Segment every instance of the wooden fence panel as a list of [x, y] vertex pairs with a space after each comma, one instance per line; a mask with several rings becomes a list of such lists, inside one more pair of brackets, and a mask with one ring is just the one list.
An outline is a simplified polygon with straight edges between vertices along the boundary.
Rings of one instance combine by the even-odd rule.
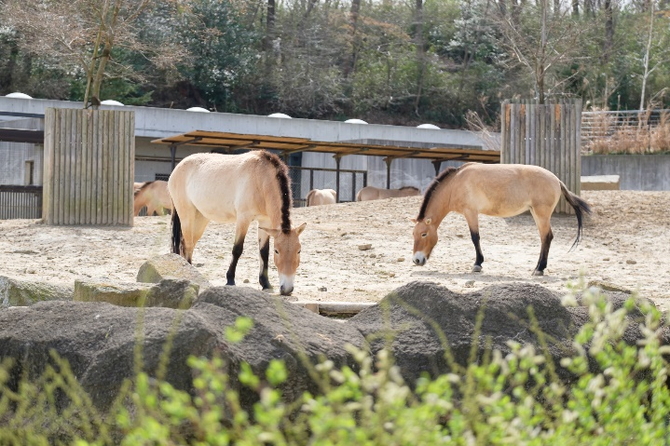
[[133, 187], [135, 148], [135, 120], [133, 111], [108, 110], [60, 109], [48, 108], [45, 114], [43, 217], [45, 224], [58, 225], [112, 225], [131, 226], [133, 222]]
[[[562, 102], [541, 104], [531, 101], [513, 103], [506, 101], [502, 104], [501, 117], [501, 163], [538, 165], [552, 171], [575, 195], [581, 192], [581, 138], [580, 133], [582, 100]], [[570, 205], [562, 197], [555, 211], [563, 213], [575, 213]]]

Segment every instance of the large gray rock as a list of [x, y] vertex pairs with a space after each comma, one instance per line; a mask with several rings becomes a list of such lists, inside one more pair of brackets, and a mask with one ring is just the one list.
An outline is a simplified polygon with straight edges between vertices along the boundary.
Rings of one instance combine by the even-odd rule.
[[[467, 294], [458, 294], [433, 283], [413, 282], [386, 296], [378, 305], [366, 309], [348, 321], [331, 320], [277, 297], [246, 287], [216, 287], [203, 291], [189, 310], [121, 307], [105, 303], [41, 302], [28, 307], [0, 308], [0, 361], [8, 357], [14, 358], [17, 364], [11, 372], [10, 386], [25, 372], [32, 377], [39, 376], [50, 362], [51, 349], [68, 360], [76, 377], [98, 407], [105, 409], [115, 398], [123, 380], [134, 375], [134, 353], [136, 342], [142, 342], [142, 369], [155, 377], [167, 342], [171, 342], [165, 379], [180, 389], [192, 391], [192, 375], [187, 363], [188, 356], [225, 358], [231, 386], [240, 392], [242, 404], [247, 409], [258, 399], [256, 394], [240, 385], [236, 378], [242, 361], [248, 363], [261, 377], [270, 360], [280, 359], [285, 362], [290, 377], [283, 387], [286, 399], [291, 400], [305, 391], [319, 393], [319, 387], [312, 377], [312, 367], [326, 358], [332, 360], [338, 368], [344, 365], [358, 368], [345, 346], [351, 344], [373, 353], [389, 345], [405, 380], [412, 385], [423, 372], [435, 376], [451, 371], [453, 365], [444, 358], [448, 347], [456, 364], [468, 366], [472, 344], [476, 343], [478, 359], [492, 347], [507, 354], [509, 340], [538, 345], [537, 335], [531, 328], [530, 306], [540, 329], [549, 343], [549, 353], [556, 365], [562, 357], [572, 354], [572, 340], [575, 333], [588, 319], [587, 307], [564, 308], [556, 294], [538, 285], [528, 284], [496, 285]], [[253, 328], [241, 343], [230, 343], [223, 333], [241, 316], [252, 318]], [[641, 337], [637, 323], [632, 323], [625, 334], [625, 341], [633, 344]], [[623, 304], [628, 295], [621, 293], [611, 299], [615, 308]], [[483, 311], [481, 331], [475, 336], [476, 320]], [[569, 373], [558, 367], [562, 379], [571, 380]], [[643, 316], [639, 311], [631, 314], [631, 322]], [[667, 329], [661, 333], [663, 342], [668, 343]]]
[[73, 287], [69, 286], [52, 284], [44, 282], [19, 280], [4, 276], [0, 276], [0, 306], [21, 306], [30, 305], [36, 302], [54, 300], [72, 300], [73, 296]]
[[[141, 368], [155, 377], [167, 341], [172, 342], [165, 379], [180, 389], [191, 390], [192, 375], [186, 361], [190, 355], [209, 357], [220, 355], [227, 360], [232, 386], [240, 390], [245, 407], [249, 408], [258, 396], [240, 386], [235, 378], [241, 362], [248, 362], [256, 373], [261, 374], [271, 359], [284, 359], [290, 374], [285, 390], [288, 398], [293, 398], [306, 390], [316, 392], [319, 388], [311, 379], [307, 369], [324, 358], [331, 358], [339, 366], [346, 364], [354, 366], [354, 361], [344, 348], [348, 342], [365, 349], [365, 340], [355, 328], [314, 314], [307, 310], [253, 289], [241, 287], [209, 288], [191, 309], [183, 311], [164, 308], [130, 308], [101, 303], [65, 302], [42, 302], [28, 307], [0, 309], [0, 359], [11, 357], [17, 361], [9, 384], [15, 385], [22, 373], [27, 372], [31, 377], [39, 376], [52, 361], [49, 352], [53, 350], [69, 362], [75, 375], [96, 406], [102, 409], [109, 407], [124, 380], [134, 375], [134, 349], [137, 342], [141, 342], [143, 363]], [[224, 337], [225, 328], [234, 324], [238, 316], [247, 316], [255, 322], [248, 336], [240, 344], [231, 344]]]
[[185, 279], [168, 278], [156, 283], [144, 283], [138, 282], [128, 283], [111, 281], [103, 279], [83, 280], [75, 280], [75, 286], [73, 300], [81, 302], [105, 302], [120, 306], [149, 307], [164, 307], [185, 309], [190, 307], [197, 297], [199, 288], [197, 284]]
[[[532, 307], [535, 320], [549, 345], [549, 353], [562, 379], [569, 381], [573, 378], [568, 371], [560, 367], [560, 359], [574, 353], [572, 341], [579, 328], [589, 320], [587, 307], [563, 307], [559, 295], [538, 285], [524, 283], [495, 285], [466, 294], [458, 294], [434, 283], [412, 282], [387, 295], [377, 306], [367, 309], [350, 319], [349, 323], [371, 340], [371, 351], [376, 352], [388, 345], [392, 350], [397, 363], [407, 383], [414, 383], [425, 371], [434, 377], [454, 369], [446, 358], [451, 357], [455, 363], [466, 367], [470, 361], [473, 342], [477, 345], [477, 358], [481, 358], [485, 351], [497, 349], [505, 355], [512, 350], [506, 343], [511, 340], [523, 344], [530, 343], [539, 348], [540, 343], [536, 334], [531, 328], [533, 322], [527, 308]], [[632, 344], [641, 337], [637, 323], [632, 323], [627, 330], [624, 337], [626, 341]], [[475, 333], [476, 321], [481, 311], [483, 317], [480, 333]], [[615, 296], [614, 307], [619, 308], [625, 301], [624, 296]], [[641, 318], [641, 312], [631, 314], [630, 318]]]
[[197, 269], [190, 264], [182, 257], [173, 253], [156, 256], [142, 264], [137, 275], [137, 282], [152, 283], [158, 283], [163, 280], [169, 278], [179, 278], [188, 280], [198, 285], [201, 291], [209, 287], [210, 283]]

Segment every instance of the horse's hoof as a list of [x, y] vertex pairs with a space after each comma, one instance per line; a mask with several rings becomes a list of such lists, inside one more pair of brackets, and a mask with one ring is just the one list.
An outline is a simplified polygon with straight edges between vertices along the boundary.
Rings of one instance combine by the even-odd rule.
[[473, 274], [474, 273], [478, 273], [482, 271], [482, 266], [478, 265], [474, 265], [472, 269]]
[[535, 276], [543, 276], [544, 274], [544, 272], [543, 271], [535, 270], [532, 275]]

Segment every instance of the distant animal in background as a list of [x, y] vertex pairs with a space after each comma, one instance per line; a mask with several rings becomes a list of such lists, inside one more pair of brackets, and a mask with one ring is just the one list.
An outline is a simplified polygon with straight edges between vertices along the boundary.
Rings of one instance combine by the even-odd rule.
[[421, 191], [417, 188], [413, 186], [407, 186], [397, 189], [386, 189], [370, 186], [366, 186], [359, 191], [356, 197], [356, 201], [365, 201], [397, 197], [405, 197], [421, 195]]
[[134, 215], [138, 216], [143, 208], [146, 207], [148, 216], [153, 216], [155, 212], [159, 215], [165, 215], [165, 210], [172, 211], [172, 203], [166, 181], [158, 180], [142, 183], [141, 182], [139, 188], [135, 182], [134, 203]]
[[306, 197], [306, 206], [312, 206], [332, 204], [337, 204], [337, 194], [335, 190], [331, 189], [312, 189]]

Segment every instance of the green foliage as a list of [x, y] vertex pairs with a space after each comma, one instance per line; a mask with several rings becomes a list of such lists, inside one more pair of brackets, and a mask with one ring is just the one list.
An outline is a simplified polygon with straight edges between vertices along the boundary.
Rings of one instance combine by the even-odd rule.
[[[314, 366], [312, 376], [321, 381], [322, 394], [304, 394], [295, 401], [285, 401], [281, 388], [289, 377], [282, 361], [271, 361], [261, 374], [244, 363], [236, 379], [259, 396], [250, 411], [244, 409], [228, 375], [226, 362], [220, 358], [190, 358], [194, 376], [192, 394], [174, 389], [171, 385], [140, 372], [132, 382], [128, 382], [117, 402], [103, 420], [78, 387], [67, 365], [57, 360], [61, 369], [48, 368], [43, 377], [35, 380], [22, 379], [18, 388], [13, 387], [11, 375], [12, 365], [6, 360], [0, 368], [0, 444], [153, 445], [191, 444], [196, 445], [306, 445], [504, 445], [581, 445], [668, 444], [670, 436], [667, 426], [670, 415], [670, 391], [667, 387], [669, 346], [660, 346], [659, 338], [664, 327], [660, 313], [652, 305], [631, 299], [617, 311], [593, 288], [582, 295], [591, 317], [574, 338], [575, 353], [555, 365], [547, 358], [547, 342], [536, 326], [532, 327], [541, 341], [538, 347], [509, 342], [510, 352], [504, 357], [498, 350], [477, 363], [432, 379], [426, 375], [411, 387], [404, 381], [388, 350], [382, 350], [375, 357], [354, 348], [348, 349], [358, 364], [357, 370], [347, 367], [337, 369], [329, 359]], [[626, 313], [643, 314], [642, 341], [630, 346], [621, 339], [626, 327]], [[244, 318], [228, 331], [228, 339], [233, 343], [252, 328], [249, 320]], [[560, 365], [575, 377], [568, 383], [558, 379], [556, 371]], [[575, 304], [574, 294], [565, 298], [565, 305]]]

